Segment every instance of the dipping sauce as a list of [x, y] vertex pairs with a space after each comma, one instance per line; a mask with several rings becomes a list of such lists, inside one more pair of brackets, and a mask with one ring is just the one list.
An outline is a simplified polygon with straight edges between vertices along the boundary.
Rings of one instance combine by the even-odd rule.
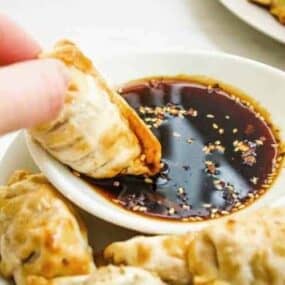
[[125, 176], [104, 180], [87, 180], [99, 188], [104, 196], [126, 209], [145, 215], [160, 218], [185, 221], [197, 221], [226, 215], [245, 207], [254, 201], [270, 187], [279, 168], [281, 160], [279, 142], [276, 134], [271, 124], [260, 113], [257, 105], [253, 104], [251, 100], [232, 93], [216, 84], [197, 83], [190, 78], [160, 78], [146, 79], [128, 84], [118, 91], [136, 111], [158, 138], [162, 146], [162, 169], [160, 174], [155, 177], [143, 177]]

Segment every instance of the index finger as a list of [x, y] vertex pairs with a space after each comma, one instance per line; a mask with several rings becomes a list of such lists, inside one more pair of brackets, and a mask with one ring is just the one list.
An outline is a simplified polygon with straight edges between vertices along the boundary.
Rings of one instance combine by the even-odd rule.
[[8, 64], [20, 61], [32, 59], [37, 57], [41, 50], [40, 45], [26, 32], [16, 23], [10, 19], [5, 15], [0, 13], [0, 65]]

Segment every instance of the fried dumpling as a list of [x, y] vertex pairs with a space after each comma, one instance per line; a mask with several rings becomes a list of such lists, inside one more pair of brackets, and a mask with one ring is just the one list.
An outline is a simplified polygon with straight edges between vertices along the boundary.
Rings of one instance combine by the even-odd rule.
[[117, 242], [112, 244], [105, 249], [104, 254], [105, 258], [111, 260], [116, 264], [124, 264], [139, 267], [154, 273], [158, 275], [163, 280], [171, 283], [172, 284], [189, 284], [191, 277], [188, 269], [187, 260], [187, 252], [192, 236], [188, 233], [187, 235], [175, 236], [137, 237], [131, 239], [125, 242]]
[[217, 285], [285, 285], [285, 208], [265, 208], [245, 216], [230, 217], [204, 229], [200, 232], [177, 236], [145, 237], [140, 237], [127, 241], [112, 244], [105, 249], [105, 258], [111, 258], [115, 264], [124, 264], [140, 267], [157, 274], [163, 279], [172, 284]]
[[111, 89], [91, 63], [72, 42], [62, 41], [57, 44], [52, 52], [44, 54], [41, 56], [59, 59], [68, 66], [71, 76], [71, 82], [65, 98], [65, 102], [63, 110], [55, 120], [33, 128], [30, 132], [34, 139], [45, 149], [56, 158], [73, 169], [94, 178], [110, 178], [119, 174], [142, 175], [154, 175], [160, 170], [161, 148], [160, 143], [135, 112], [120, 95]]
[[285, 25], [285, 0], [250, 0], [251, 2], [256, 3], [263, 6], [267, 7], [270, 11], [279, 21], [281, 23]]
[[266, 7], [270, 7], [270, 6], [272, 2], [272, 0], [250, 0], [250, 1], [255, 3]]
[[94, 271], [94, 266], [91, 250], [88, 244], [86, 230], [84, 225], [72, 207], [53, 187], [42, 174], [30, 174], [24, 171], [17, 171], [11, 178], [7, 186], [0, 186], [0, 273], [7, 278], [14, 278], [17, 285], [54, 285], [75, 284], [86, 279], [85, 277]]
[[133, 267], [124, 266], [118, 267], [112, 266], [108, 266], [99, 268], [88, 281], [83, 285], [166, 285], [159, 278], [144, 270], [139, 268]]
[[281, 23], [285, 25], [285, 0], [272, 0], [271, 11], [272, 14], [277, 17], [280, 22]]
[[193, 240], [189, 248], [188, 255], [188, 262], [190, 271], [194, 277], [193, 284], [198, 285], [210, 285], [214, 284], [235, 285], [250, 285], [254, 284], [259, 285], [280, 285], [285, 284], [285, 208], [272, 209], [261, 209], [253, 214], [237, 218], [230, 218], [216, 226], [209, 227], [199, 233]]

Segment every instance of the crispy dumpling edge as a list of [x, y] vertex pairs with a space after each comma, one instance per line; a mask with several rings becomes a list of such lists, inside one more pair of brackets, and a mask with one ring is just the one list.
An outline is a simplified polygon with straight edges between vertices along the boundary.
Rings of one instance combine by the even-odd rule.
[[149, 128], [146, 127], [144, 122], [122, 97], [108, 86], [100, 74], [93, 65], [90, 59], [87, 58], [78, 48], [75, 44], [68, 40], [60, 40], [55, 46], [52, 52], [46, 52], [40, 55], [40, 58], [55, 58], [63, 61], [66, 65], [70, 65], [75, 67], [81, 71], [94, 77], [99, 85], [100, 84], [107, 92], [110, 99], [119, 109], [124, 118], [128, 120], [130, 128], [136, 136], [142, 149], [142, 153], [141, 158], [145, 163], [149, 169], [149, 174], [153, 175], [159, 172], [160, 168], [161, 152], [161, 146], [158, 140], [154, 135]]

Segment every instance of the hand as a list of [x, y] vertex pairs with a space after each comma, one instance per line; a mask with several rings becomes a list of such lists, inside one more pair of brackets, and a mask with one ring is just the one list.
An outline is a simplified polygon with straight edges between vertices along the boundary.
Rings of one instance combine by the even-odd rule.
[[0, 135], [7, 132], [23, 128], [28, 128], [40, 123], [53, 119], [59, 112], [63, 104], [64, 95], [67, 88], [69, 77], [65, 66], [61, 62], [51, 59], [36, 59], [41, 50], [40, 45], [36, 42], [16, 24], [4, 15], [0, 14], [0, 110]]

